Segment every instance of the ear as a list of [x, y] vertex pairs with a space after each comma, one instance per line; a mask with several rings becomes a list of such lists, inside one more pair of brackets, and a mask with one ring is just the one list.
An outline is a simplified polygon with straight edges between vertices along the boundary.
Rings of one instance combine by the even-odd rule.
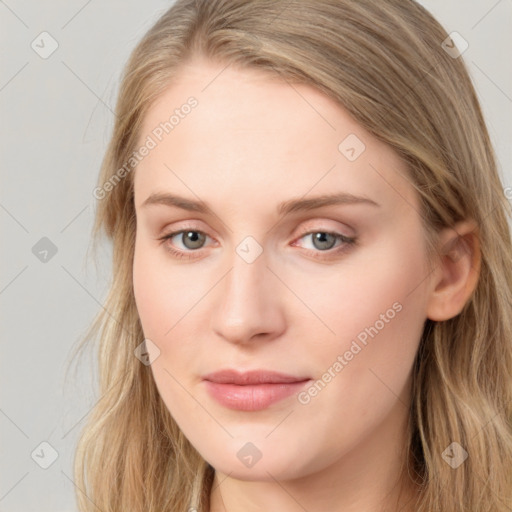
[[476, 288], [480, 272], [481, 256], [477, 225], [474, 221], [465, 221], [457, 223], [453, 228], [447, 228], [439, 234], [439, 258], [432, 276], [430, 293], [428, 298], [426, 314], [428, 318], [434, 321], [443, 321], [457, 316], [462, 310]]

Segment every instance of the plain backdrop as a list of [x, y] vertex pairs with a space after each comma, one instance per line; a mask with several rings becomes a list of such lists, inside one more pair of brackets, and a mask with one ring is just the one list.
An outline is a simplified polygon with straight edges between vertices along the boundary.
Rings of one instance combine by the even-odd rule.
[[[114, 107], [121, 70], [135, 44], [172, 2], [162, 0], [130, 1], [112, 0], [55, 0], [40, 2], [33, 0], [0, 0], [1, 46], [0, 88], [1, 150], [0, 224], [1, 228], [0, 304], [1, 312], [0, 423], [1, 443], [0, 512], [76, 512], [72, 464], [77, 436], [97, 397], [94, 358], [84, 359], [76, 376], [64, 378], [71, 351], [104, 302], [110, 269], [110, 247], [102, 247], [98, 270], [86, 257], [95, 206], [94, 190], [100, 165], [112, 128]], [[449, 33], [457, 30], [470, 45], [463, 55], [475, 83], [498, 156], [504, 187], [512, 186], [511, 129], [512, 109], [512, 69], [511, 64], [512, 0], [422, 0]]]

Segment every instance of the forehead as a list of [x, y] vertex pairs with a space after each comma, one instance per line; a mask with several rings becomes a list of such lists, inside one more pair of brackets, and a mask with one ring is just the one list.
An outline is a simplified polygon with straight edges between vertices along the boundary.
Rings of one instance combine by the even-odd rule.
[[[243, 69], [203, 60], [195, 60], [180, 69], [172, 83], [151, 107], [144, 119], [139, 138], [141, 144], [150, 136], [157, 144], [138, 165], [135, 174], [135, 192], [138, 205], [155, 189], [189, 191], [208, 195], [213, 190], [231, 188], [239, 194], [245, 189], [253, 191], [252, 199], [263, 193], [266, 200], [275, 196], [276, 200], [304, 194], [313, 189], [319, 193], [347, 190], [352, 193], [379, 197], [395, 203], [399, 197], [414, 202], [412, 190], [405, 178], [405, 165], [391, 148], [373, 136], [357, 123], [341, 105], [312, 86], [284, 81], [255, 69]], [[182, 108], [192, 96], [198, 102], [194, 108]], [[169, 120], [174, 114], [174, 120], [170, 129]]]

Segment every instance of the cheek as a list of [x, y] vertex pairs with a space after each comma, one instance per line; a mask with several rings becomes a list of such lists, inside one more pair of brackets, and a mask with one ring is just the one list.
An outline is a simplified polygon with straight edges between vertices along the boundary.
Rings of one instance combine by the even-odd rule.
[[423, 305], [421, 284], [427, 276], [421, 238], [414, 242], [414, 235], [407, 237], [397, 237], [373, 244], [372, 249], [366, 249], [347, 258], [345, 262], [335, 267], [315, 282], [316, 293], [311, 292], [311, 278], [304, 279], [301, 291], [321, 318], [325, 318], [326, 322], [337, 335], [354, 335], [360, 330], [375, 322], [384, 314], [398, 302], [404, 308], [419, 307]]
[[309, 295], [310, 300], [308, 304], [322, 320], [326, 326], [319, 326], [323, 334], [312, 341], [312, 349], [317, 353], [318, 370], [320, 374], [332, 367], [339, 355], [343, 357], [343, 370], [338, 373], [346, 375], [341, 379], [357, 379], [360, 385], [365, 381], [370, 388], [377, 378], [367, 370], [373, 369], [399, 388], [403, 386], [414, 359], [425, 321], [426, 301], [422, 284], [427, 276], [421, 237], [414, 243], [404, 237], [389, 240], [369, 257], [353, 258], [348, 266], [340, 266], [339, 272], [322, 281], [317, 289], [322, 292]]
[[340, 271], [338, 280], [334, 279], [324, 286], [322, 294], [315, 295], [317, 312], [336, 335], [327, 332], [308, 347], [318, 380], [299, 398], [304, 407], [302, 411], [328, 438], [335, 439], [333, 453], [351, 447], [365, 438], [390, 415], [402, 413], [409, 396], [410, 375], [424, 323], [424, 299], [420, 283], [424, 277], [421, 244], [411, 247], [395, 241], [373, 257], [372, 265], [367, 260]]
[[143, 329], [146, 338], [152, 339], [156, 333], [154, 326], [159, 313], [157, 310], [161, 303], [158, 291], [155, 287], [154, 283], [156, 270], [151, 264], [149, 256], [149, 252], [137, 239], [135, 246], [133, 268], [133, 283], [135, 300], [138, 313]]
[[135, 245], [133, 269], [133, 282], [136, 305], [144, 332], [147, 337], [163, 338], [165, 334], [178, 320], [186, 312], [186, 306], [190, 303], [191, 285], [186, 286], [179, 268], [171, 268], [167, 259], [164, 248], [151, 245], [143, 240], [137, 239]]
[[161, 259], [162, 248], [155, 249], [142, 241], [136, 240], [134, 253], [133, 276], [134, 295], [137, 309], [144, 333], [147, 338], [158, 340], [163, 338], [165, 334], [175, 322], [172, 306], [181, 303], [176, 298], [176, 290], [179, 284], [172, 281], [173, 276]]
[[159, 250], [136, 241], [133, 268], [133, 282], [136, 305], [145, 338], [151, 340], [158, 349], [152, 348], [153, 360], [151, 367], [155, 383], [164, 402], [173, 416], [187, 413], [195, 406], [179, 384], [187, 381], [186, 368], [190, 368], [189, 361], [195, 350], [186, 338], [190, 334], [183, 331], [186, 322], [179, 322], [190, 308], [189, 301], [184, 299], [178, 292], [182, 284], [178, 282], [179, 272], [172, 272], [162, 259], [166, 256]]
[[197, 279], [196, 275], [184, 271], [175, 265], [171, 265], [163, 248], [157, 248], [141, 243], [136, 242], [134, 255], [133, 280], [135, 302], [145, 338], [150, 339], [160, 350], [159, 358], [152, 364], [155, 379], [169, 379], [169, 374], [162, 373], [163, 367], [184, 379], [190, 361], [197, 357], [199, 340], [204, 339], [199, 331], [203, 322], [196, 316], [201, 314], [201, 310], [198, 306], [201, 298], [207, 293], [208, 285]]

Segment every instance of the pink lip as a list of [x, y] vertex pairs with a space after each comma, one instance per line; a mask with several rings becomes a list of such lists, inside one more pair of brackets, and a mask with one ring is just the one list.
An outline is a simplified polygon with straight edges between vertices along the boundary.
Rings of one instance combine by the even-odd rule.
[[234, 370], [225, 370], [207, 375], [203, 378], [205, 382], [208, 393], [222, 405], [231, 409], [247, 411], [253, 411], [265, 409], [272, 404], [285, 398], [299, 391], [310, 379], [306, 377], [295, 377], [290, 375], [264, 370], [258, 370], [241, 373]]

